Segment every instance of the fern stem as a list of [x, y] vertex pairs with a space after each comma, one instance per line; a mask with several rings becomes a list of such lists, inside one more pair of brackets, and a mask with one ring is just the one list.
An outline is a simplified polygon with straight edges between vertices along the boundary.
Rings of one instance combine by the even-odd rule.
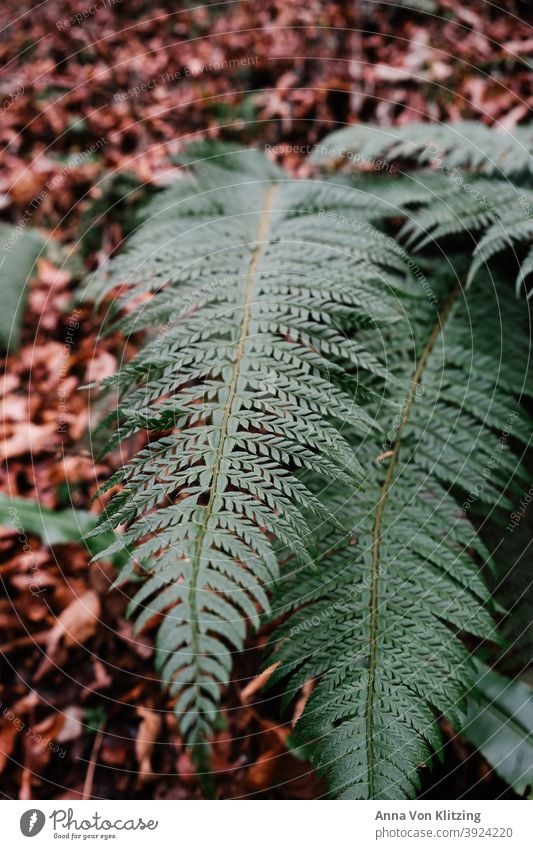
[[397, 464], [403, 436], [414, 400], [429, 358], [439, 336], [462, 289], [459, 281], [452, 291], [447, 301], [439, 314], [423, 349], [418, 363], [411, 380], [401, 420], [397, 432], [390, 460], [381, 490], [375, 516], [372, 540], [371, 580], [370, 593], [370, 623], [369, 644], [370, 648], [367, 693], [365, 709], [366, 743], [367, 757], [366, 761], [369, 797], [374, 799], [373, 726], [373, 704], [375, 689], [375, 679], [377, 663], [377, 645], [380, 567], [380, 547], [382, 523]]
[[[191, 585], [189, 595], [189, 604], [191, 613], [192, 641], [193, 655], [196, 663], [200, 652], [199, 639], [198, 580], [200, 572], [204, 542], [216, 497], [218, 493], [218, 484], [225, 445], [228, 434], [228, 425], [233, 410], [241, 364], [247, 340], [253, 300], [254, 277], [262, 251], [263, 244], [268, 228], [276, 185], [270, 185], [266, 191], [264, 204], [259, 225], [257, 237], [253, 250], [245, 282], [243, 297], [243, 315], [240, 334], [233, 363], [233, 369], [226, 402], [223, 411], [219, 437], [209, 489], [209, 495], [196, 540], [192, 565]], [[194, 680], [195, 693], [195, 707], [199, 713], [199, 698], [198, 669]], [[194, 748], [201, 748], [202, 769], [207, 769], [205, 748], [198, 739]]]

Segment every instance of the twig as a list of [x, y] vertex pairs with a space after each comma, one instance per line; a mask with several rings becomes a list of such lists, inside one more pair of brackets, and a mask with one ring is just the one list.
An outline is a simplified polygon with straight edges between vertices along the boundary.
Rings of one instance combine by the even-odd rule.
[[82, 795], [82, 799], [85, 800], [92, 798], [92, 791], [97, 758], [103, 741], [104, 733], [104, 723], [101, 723], [96, 734], [91, 752], [87, 771], [84, 783]]

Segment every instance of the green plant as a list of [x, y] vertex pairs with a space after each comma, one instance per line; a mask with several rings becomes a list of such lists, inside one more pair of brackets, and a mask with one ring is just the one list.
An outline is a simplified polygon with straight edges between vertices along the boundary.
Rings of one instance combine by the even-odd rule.
[[0, 325], [0, 347], [5, 350], [16, 350], [19, 344], [20, 326], [27, 294], [29, 280], [33, 273], [36, 261], [43, 251], [44, 243], [37, 231], [33, 229], [24, 230], [5, 224], [0, 224], [0, 290], [1, 294]]
[[[364, 213], [367, 202], [344, 187], [292, 180], [254, 152], [230, 152], [223, 168], [206, 162], [155, 200], [143, 225], [115, 263], [106, 286], [109, 292], [119, 281], [127, 287], [116, 300], [117, 326], [126, 333], [160, 326], [160, 333], [107, 384], [119, 387], [120, 404], [112, 416], [120, 423], [110, 447], [140, 431], [149, 433], [149, 443], [103, 487], [123, 486], [108, 507], [99, 532], [128, 522], [128, 531], [101, 557], [134, 545], [131, 562], [121, 579], [145, 579], [130, 605], [139, 629], [161, 613], [157, 642], [158, 666], [174, 697], [181, 732], [202, 763], [204, 742], [216, 718], [221, 687], [229, 681], [232, 650], [242, 649], [248, 621], [257, 627], [260, 612], [270, 610], [266, 590], [279, 579], [279, 558], [291, 553], [307, 569], [314, 570], [314, 543], [304, 511], [326, 522], [333, 517], [304, 476], [317, 471], [323, 480], [353, 481], [365, 477], [357, 456], [357, 445], [376, 425], [360, 404], [368, 399], [364, 375], [383, 381], [387, 373], [377, 357], [353, 338], [356, 328], [373, 326], [392, 312], [392, 300], [385, 287], [401, 286], [403, 265], [393, 251], [367, 239], [354, 239], [348, 227], [327, 231], [318, 212], [324, 208]], [[348, 423], [356, 439], [350, 445], [341, 432]]]
[[[482, 577], [493, 561], [479, 533], [489, 516], [504, 521], [510, 495], [526, 486], [518, 455], [532, 432], [520, 402], [530, 393], [528, 314], [503, 278], [472, 268], [468, 228], [485, 229], [496, 219], [470, 214], [465, 205], [473, 195], [433, 165], [401, 175], [345, 175], [294, 181], [254, 151], [210, 145], [203, 162], [201, 147], [183, 159], [188, 172], [144, 210], [144, 222], [99, 286], [115, 316], [111, 329], [143, 334], [143, 350], [102, 386], [119, 391], [118, 407], [100, 424], [102, 433], [117, 424], [103, 451], [142, 433], [146, 444], [102, 488], [120, 487], [101, 520], [100, 533], [125, 524], [128, 528], [102, 556], [124, 549], [131, 555], [118, 580], [143, 582], [129, 606], [140, 628], [157, 624], [158, 667], [175, 700], [179, 726], [201, 769], [209, 770], [206, 743], [216, 720], [221, 689], [231, 679], [231, 652], [243, 648], [247, 625], [259, 626], [261, 615], [287, 617], [277, 632], [272, 683], [288, 680], [287, 700], [309, 679], [315, 686], [294, 735], [328, 779], [330, 794], [359, 798], [412, 797], [419, 786], [418, 766], [440, 749], [439, 715], [460, 725], [466, 697], [475, 680], [470, 643], [497, 639], [493, 607]], [[483, 156], [446, 145], [461, 166], [486, 169], [495, 149], [515, 179], [528, 179], [502, 152], [503, 144], [483, 128], [478, 137], [492, 146]], [[465, 172], [477, 187], [514, 202], [518, 185]], [[433, 235], [412, 259], [394, 236], [426, 233]], [[445, 258], [434, 240], [455, 236]], [[435, 191], [445, 207], [432, 220]], [[441, 218], [448, 205], [454, 209], [449, 225]]]
[[[109, 533], [96, 534], [90, 537], [88, 535], [97, 525], [98, 517], [88, 511], [73, 509], [58, 510], [53, 511], [43, 507], [39, 502], [29, 499], [13, 497], [0, 493], [0, 525], [8, 528], [19, 527], [26, 532], [39, 536], [48, 547], [71, 542], [81, 542], [86, 539], [87, 548], [93, 555], [97, 555], [111, 544], [115, 538]], [[113, 561], [116, 566], [122, 565], [124, 559], [117, 555]]]
[[526, 682], [504, 677], [477, 660], [477, 677], [467, 716], [461, 728], [461, 733], [478, 748], [497, 773], [520, 795], [528, 794], [531, 799], [533, 788], [533, 690]]
[[491, 129], [475, 121], [459, 121], [447, 124], [432, 122], [412, 122], [404, 126], [384, 127], [369, 125], [350, 126], [334, 132], [323, 140], [311, 157], [312, 163], [324, 166], [338, 166], [344, 164], [351, 168], [359, 163], [372, 165], [377, 160], [384, 159], [390, 162], [396, 161], [431, 167], [460, 168], [487, 175], [520, 178], [533, 172], [532, 156], [533, 152], [533, 129], [529, 126], [516, 128], [513, 133], [497, 129]]
[[[467, 278], [467, 284], [471, 283], [483, 266], [487, 265], [492, 258], [506, 249], [514, 251], [522, 245], [529, 246], [533, 236], [533, 191], [502, 180], [477, 179], [470, 183], [459, 184], [458, 189], [453, 196], [430, 198], [412, 213], [401, 235], [407, 237], [407, 244], [419, 250], [427, 245], [449, 237], [455, 237], [464, 234], [476, 241]], [[529, 248], [527, 256], [522, 263], [517, 262], [516, 290], [518, 294], [533, 270], [533, 248]]]
[[279, 604], [292, 610], [277, 635], [278, 646], [270, 660], [279, 663], [271, 684], [291, 674], [287, 699], [308, 679], [317, 682], [296, 729], [296, 744], [315, 746], [313, 761], [326, 776], [331, 793], [340, 797], [375, 798], [412, 797], [419, 788], [419, 764], [428, 763], [440, 746], [437, 718], [442, 715], [459, 727], [466, 695], [476, 682], [476, 669], [460, 637], [464, 631], [480, 639], [497, 639], [489, 611], [494, 609], [480, 573], [480, 564], [491, 565], [491, 557], [467, 515], [485, 518], [509, 504], [504, 492], [526, 487], [528, 479], [510, 445], [511, 439], [527, 443], [532, 427], [520, 406], [529, 336], [519, 330], [523, 310], [507, 298], [504, 286], [496, 290], [498, 310], [487, 313], [487, 287], [477, 286], [465, 296], [460, 284], [440, 279], [433, 268], [432, 279], [441, 309], [422, 296], [408, 305], [409, 324], [400, 325], [385, 340], [389, 367], [398, 378], [399, 413], [381, 450], [370, 440], [366, 468], [374, 468], [373, 485], [360, 492], [335, 493], [337, 516], [349, 533], [342, 548], [335, 534], [324, 546], [324, 572], [319, 579], [298, 569], [281, 587]]
[[496, 255], [509, 248], [514, 254], [516, 269], [516, 290], [520, 293], [533, 269], [533, 191], [531, 187], [531, 175], [533, 171], [533, 130], [530, 126], [517, 128], [514, 134], [490, 129], [474, 122], [463, 121], [454, 124], [414, 123], [401, 127], [380, 128], [369, 126], [347, 127], [326, 138], [310, 158], [310, 163], [326, 168], [344, 169], [352, 172], [363, 167], [388, 171], [393, 162], [401, 173], [393, 180], [368, 178], [361, 184], [360, 177], [352, 185], [362, 185], [390, 204], [389, 217], [401, 214], [407, 219], [399, 237], [409, 248], [418, 250], [441, 241], [446, 249], [452, 239], [463, 237], [467, 246], [475, 243], [466, 284]]

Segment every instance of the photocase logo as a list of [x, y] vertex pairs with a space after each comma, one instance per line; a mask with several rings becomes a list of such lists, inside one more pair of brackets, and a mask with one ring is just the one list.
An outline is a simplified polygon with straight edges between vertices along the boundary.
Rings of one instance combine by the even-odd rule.
[[40, 833], [46, 821], [45, 815], [41, 810], [35, 809], [30, 809], [22, 814], [20, 821], [20, 828], [23, 835], [27, 837], [33, 837]]

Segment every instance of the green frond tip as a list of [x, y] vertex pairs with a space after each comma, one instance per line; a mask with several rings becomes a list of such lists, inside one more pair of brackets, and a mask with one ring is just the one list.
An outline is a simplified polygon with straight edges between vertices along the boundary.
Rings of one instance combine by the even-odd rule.
[[441, 747], [438, 719], [442, 715], [460, 728], [466, 700], [476, 681], [476, 668], [461, 636], [467, 632], [478, 641], [498, 639], [491, 614], [494, 608], [480, 569], [491, 558], [469, 517], [497, 516], [507, 490], [528, 488], [528, 477], [511, 448], [511, 440], [528, 444], [532, 423], [518, 405], [527, 372], [529, 339], [526, 317], [501, 284], [496, 289], [497, 304], [489, 311], [485, 281], [464, 294], [460, 286], [433, 280], [444, 306], [438, 313], [425, 298], [409, 309], [413, 339], [396, 335], [385, 340], [392, 370], [404, 381], [400, 419], [393, 424], [387, 443], [366, 442], [370, 464], [375, 468], [374, 485], [355, 492], [330, 485], [330, 506], [350, 531], [344, 546], [327, 538], [323, 540], [319, 579], [296, 567], [281, 580], [276, 605], [289, 614], [275, 636], [276, 647], [265, 662], [278, 664], [269, 684], [285, 681], [287, 704], [307, 680], [316, 682], [295, 730], [295, 744], [312, 748], [312, 761], [326, 779], [330, 795], [341, 798], [396, 799], [415, 797], [420, 788], [419, 770]]
[[[209, 736], [217, 717], [221, 690], [231, 680], [232, 652], [242, 650], [248, 626], [258, 626], [260, 614], [269, 609], [268, 592], [279, 579], [279, 559], [290, 554], [306, 571], [315, 566], [314, 545], [308, 516], [319, 526], [332, 518], [318, 493], [328, 481], [360, 482], [366, 473], [358, 457], [360, 443], [374, 428], [374, 418], [360, 405], [381, 387], [388, 374], [377, 355], [359, 341], [359, 330], [376, 337], [374, 305], [380, 322], [385, 311], [396, 313], [394, 289], [401, 290], [405, 269], [393, 249], [376, 258], [373, 238], [355, 239], [343, 216], [325, 223], [321, 209], [359, 210], [361, 201], [349, 188], [291, 179], [258, 155], [233, 150], [222, 168], [213, 159], [199, 164], [153, 201], [144, 224], [113, 263], [100, 295], [111, 297], [117, 284], [114, 328], [146, 334], [144, 349], [105, 384], [118, 390], [117, 433], [109, 442], [110, 449], [134, 434], [146, 432], [150, 439], [112, 479], [120, 487], [101, 520], [108, 527], [128, 526], [120, 541], [133, 558], [125, 573], [142, 580], [128, 611], [137, 617], [136, 631], [157, 621], [157, 667], [174, 700], [181, 735], [196, 751]], [[306, 477], [312, 472], [319, 483], [311, 487]], [[349, 427], [354, 437], [348, 441], [342, 433]]]
[[[329, 135], [318, 145], [310, 158], [310, 162], [323, 168], [342, 173], [334, 178], [373, 195], [371, 219], [382, 220], [406, 219], [398, 235], [399, 240], [418, 253], [440, 240], [445, 251], [467, 249], [474, 243], [467, 280], [469, 286], [482, 269], [498, 254], [506, 250], [517, 268], [516, 294], [526, 293], [530, 298], [529, 278], [533, 268], [533, 192], [530, 186], [533, 169], [533, 126], [518, 126], [512, 133], [473, 122], [466, 121], [448, 124], [428, 123], [411, 123], [403, 127], [350, 126]], [[391, 163], [400, 163], [403, 172], [397, 174]]]
[[[439, 240], [462, 237], [475, 242], [466, 284], [471, 284], [483, 267], [488, 266], [493, 257], [507, 249], [515, 260], [525, 248], [530, 250], [533, 237], [533, 191], [499, 179], [471, 178], [470, 182], [457, 184], [453, 192], [449, 190], [442, 195], [434, 196], [429, 184], [426, 199], [419, 196], [420, 203], [417, 209], [410, 212], [408, 220], [400, 233], [400, 238], [404, 238], [409, 246], [416, 246], [417, 251]], [[518, 272], [515, 288], [519, 294], [531, 270], [531, 261], [529, 253]]]

